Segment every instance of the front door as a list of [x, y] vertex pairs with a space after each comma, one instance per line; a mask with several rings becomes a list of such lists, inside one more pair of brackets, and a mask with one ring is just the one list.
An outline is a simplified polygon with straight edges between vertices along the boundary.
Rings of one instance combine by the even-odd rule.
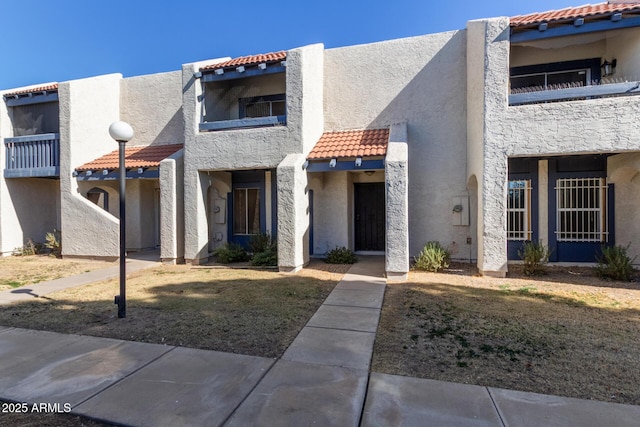
[[358, 183], [354, 184], [354, 214], [355, 236], [355, 251], [385, 251], [385, 191], [384, 182], [379, 183]]

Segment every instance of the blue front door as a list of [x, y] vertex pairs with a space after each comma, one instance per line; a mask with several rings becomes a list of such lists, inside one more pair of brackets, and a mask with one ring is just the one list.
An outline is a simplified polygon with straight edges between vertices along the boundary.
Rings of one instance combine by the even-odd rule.
[[228, 194], [229, 223], [229, 242], [240, 244], [247, 249], [252, 236], [266, 232], [266, 226], [265, 181], [265, 171], [238, 171], [232, 173], [232, 192]]

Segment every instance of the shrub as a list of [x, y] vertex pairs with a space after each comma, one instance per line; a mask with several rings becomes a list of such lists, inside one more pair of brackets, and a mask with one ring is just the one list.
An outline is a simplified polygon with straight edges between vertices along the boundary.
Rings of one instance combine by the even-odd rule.
[[603, 278], [609, 278], [614, 280], [629, 281], [633, 279], [636, 273], [635, 269], [633, 268], [632, 264], [635, 259], [630, 259], [627, 253], [629, 245], [625, 247], [621, 246], [615, 246], [611, 247], [603, 246], [601, 249], [602, 254], [597, 259], [596, 273]]
[[251, 236], [249, 243], [249, 247], [250, 251], [254, 254], [270, 251], [275, 251], [277, 246], [277, 242], [272, 237], [269, 233], [262, 233]]
[[251, 266], [277, 266], [278, 258], [277, 251], [273, 249], [267, 249], [266, 251], [255, 253], [251, 260]]
[[24, 246], [15, 248], [12, 254], [14, 256], [27, 256], [39, 254], [43, 253], [43, 244], [35, 242], [29, 238], [27, 242]]
[[414, 269], [433, 272], [437, 272], [440, 270], [449, 266], [450, 255], [448, 251], [440, 245], [440, 243], [436, 241], [432, 241], [426, 243], [426, 244], [418, 256], [414, 258]]
[[217, 257], [217, 261], [224, 264], [247, 261], [249, 260], [249, 256], [246, 251], [241, 245], [234, 243], [226, 243], [225, 245], [217, 249], [212, 254]]
[[549, 247], [543, 244], [542, 241], [526, 241], [518, 251], [518, 255], [524, 262], [524, 266], [523, 270], [524, 274], [528, 276], [545, 274], [546, 270], [545, 266], [548, 261], [551, 254]]
[[332, 264], [352, 264], [358, 261], [353, 251], [344, 247], [337, 247], [327, 252], [326, 262]]
[[57, 258], [61, 258], [62, 254], [61, 235], [60, 231], [54, 229], [53, 232], [48, 232], [45, 237], [45, 242], [43, 246], [50, 250], [50, 254]]

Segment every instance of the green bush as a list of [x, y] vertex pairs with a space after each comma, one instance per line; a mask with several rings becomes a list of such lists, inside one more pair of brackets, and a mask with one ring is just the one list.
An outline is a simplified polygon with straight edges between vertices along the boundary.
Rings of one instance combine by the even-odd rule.
[[629, 245], [625, 247], [621, 246], [615, 246], [611, 247], [603, 246], [601, 250], [602, 255], [597, 257], [596, 273], [603, 278], [609, 278], [614, 280], [631, 281], [634, 277], [636, 272], [632, 265], [635, 258], [631, 260], [627, 254], [627, 252]]
[[518, 255], [524, 262], [524, 266], [523, 270], [524, 274], [528, 276], [545, 274], [546, 270], [545, 266], [547, 263], [551, 254], [549, 247], [543, 244], [542, 241], [526, 241], [518, 251]]
[[344, 247], [337, 247], [327, 252], [326, 262], [332, 264], [352, 264], [358, 261], [353, 251]]
[[220, 263], [227, 264], [237, 262], [241, 262], [248, 261], [250, 257], [245, 249], [241, 245], [234, 243], [226, 243], [225, 245], [217, 249], [212, 254], [217, 257], [217, 261]]
[[249, 242], [249, 248], [251, 253], [256, 254], [269, 251], [275, 251], [277, 248], [277, 241], [268, 233], [259, 233], [261, 234], [252, 235]]
[[414, 269], [424, 271], [437, 272], [440, 270], [449, 266], [450, 256], [449, 252], [436, 241], [432, 241], [426, 243], [426, 244], [418, 256], [414, 258]]
[[260, 252], [254, 254], [251, 260], [251, 266], [277, 266], [278, 258], [277, 251], [273, 249], [267, 249], [266, 251]]
[[60, 231], [54, 229], [53, 232], [48, 232], [45, 237], [45, 242], [43, 246], [50, 250], [50, 254], [60, 259], [62, 255], [61, 236]]

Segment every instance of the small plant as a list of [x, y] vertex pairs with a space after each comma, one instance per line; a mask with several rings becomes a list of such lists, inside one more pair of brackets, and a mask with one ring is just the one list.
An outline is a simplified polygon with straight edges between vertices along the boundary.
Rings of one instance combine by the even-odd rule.
[[227, 264], [237, 262], [241, 262], [248, 261], [250, 257], [245, 249], [241, 245], [234, 243], [226, 243], [225, 245], [217, 249], [212, 254], [217, 257], [217, 261], [223, 264]]
[[249, 243], [249, 250], [254, 254], [265, 252], [270, 250], [274, 250], [277, 246], [277, 242], [272, 237], [269, 233], [260, 233], [251, 236]]
[[523, 243], [522, 247], [518, 252], [519, 257], [524, 261], [524, 266], [523, 271], [525, 275], [529, 276], [546, 274], [546, 270], [545, 266], [547, 263], [551, 254], [549, 247], [543, 244], [542, 241], [527, 241]]
[[636, 272], [632, 265], [635, 258], [631, 259], [628, 255], [627, 252], [629, 245], [625, 247], [619, 245], [611, 247], [603, 246], [601, 249], [602, 255], [597, 258], [598, 265], [596, 267], [596, 272], [600, 277], [623, 281], [631, 281], [634, 277]]
[[436, 241], [432, 241], [426, 243], [426, 244], [418, 256], [414, 258], [414, 269], [419, 270], [433, 272], [437, 272], [442, 269], [449, 267], [450, 253]]
[[277, 251], [272, 249], [268, 249], [268, 250], [254, 254], [251, 260], [251, 266], [277, 266], [278, 258]]
[[62, 254], [61, 236], [61, 232], [54, 229], [53, 232], [48, 232], [45, 237], [44, 247], [50, 250], [50, 254], [57, 258], [61, 258]]
[[327, 252], [326, 262], [332, 264], [352, 264], [358, 261], [353, 251], [344, 247], [337, 247]]
[[41, 243], [37, 243], [30, 239], [29, 238], [27, 242], [24, 246], [15, 248], [12, 254], [14, 256], [27, 256], [39, 254], [43, 252], [43, 246]]

